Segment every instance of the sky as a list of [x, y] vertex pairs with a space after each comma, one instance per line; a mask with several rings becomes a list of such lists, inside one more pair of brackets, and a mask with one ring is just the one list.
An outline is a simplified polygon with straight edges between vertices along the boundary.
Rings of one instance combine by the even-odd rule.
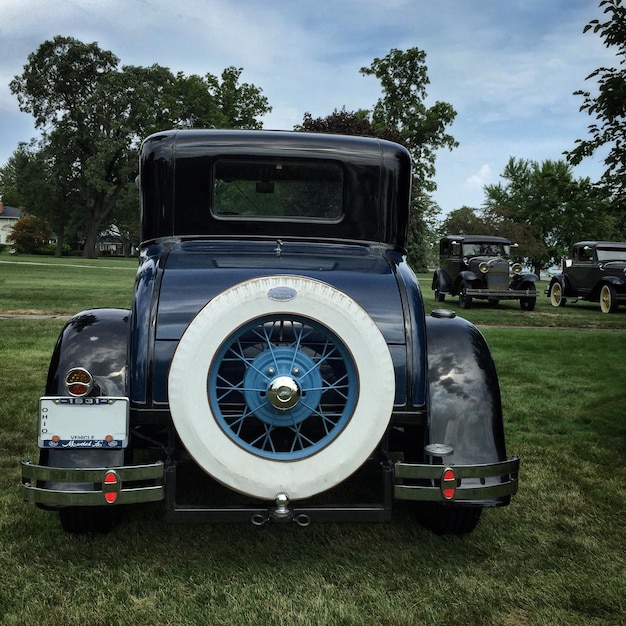
[[[617, 65], [615, 53], [606, 49], [598, 35], [582, 30], [591, 19], [604, 17], [596, 0], [235, 0], [0, 0], [0, 166], [4, 165], [19, 144], [40, 136], [29, 114], [20, 112], [17, 99], [10, 91], [9, 82], [23, 71], [28, 55], [56, 35], [73, 37], [114, 53], [123, 65], [149, 66], [156, 63], [177, 73], [219, 76], [227, 66], [244, 69], [239, 80], [261, 88], [273, 111], [261, 118], [264, 128], [291, 130], [307, 112], [322, 118], [345, 106], [348, 111], [371, 109], [382, 94], [378, 79], [358, 72], [394, 49], [419, 48], [425, 52], [429, 78], [427, 107], [438, 101], [450, 103], [458, 114], [448, 131], [460, 143], [458, 148], [437, 153], [434, 199], [444, 215], [463, 206], [479, 208], [485, 200], [484, 185], [497, 184], [510, 157], [535, 161], [564, 159], [563, 152], [573, 148], [577, 139], [586, 137], [592, 118], [579, 110], [583, 98], [572, 94], [581, 88], [595, 92], [596, 82], [584, 79], [597, 67]], [[585, 160], [573, 170], [574, 176], [597, 180], [603, 171], [602, 154]]]

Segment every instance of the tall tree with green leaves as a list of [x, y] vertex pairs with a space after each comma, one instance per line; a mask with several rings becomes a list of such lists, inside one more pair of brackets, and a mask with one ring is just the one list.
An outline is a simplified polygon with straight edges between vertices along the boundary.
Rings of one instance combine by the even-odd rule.
[[405, 51], [393, 49], [383, 59], [375, 58], [370, 67], [364, 67], [359, 71], [366, 76], [374, 76], [381, 81], [382, 95], [372, 110], [346, 111], [345, 107], [324, 118], [314, 118], [305, 112], [303, 124], [295, 129], [316, 132], [326, 132], [377, 137], [402, 144], [409, 150], [413, 163], [413, 188], [411, 213], [409, 222], [408, 257], [411, 264], [418, 271], [427, 269], [432, 260], [432, 252], [436, 237], [435, 219], [440, 210], [429, 194], [437, 188], [434, 181], [436, 152], [442, 148], [454, 149], [458, 144], [445, 130], [454, 120], [456, 113], [450, 104], [437, 102], [429, 108], [425, 103], [429, 81], [425, 53], [416, 47]]
[[437, 101], [430, 107], [426, 106], [427, 87], [430, 82], [426, 62], [426, 53], [418, 48], [411, 48], [405, 51], [393, 49], [384, 58], [375, 58], [369, 67], [362, 67], [360, 73], [378, 78], [381, 84], [382, 96], [375, 105], [372, 114], [372, 125], [377, 132], [385, 132], [385, 129], [394, 129], [398, 134], [399, 140], [409, 151], [413, 157], [414, 171], [417, 186], [420, 191], [433, 192], [437, 186], [434, 182], [436, 151], [445, 147], [451, 150], [459, 145], [456, 141], [445, 129], [453, 123], [456, 113], [451, 104]]
[[[81, 228], [85, 235], [84, 256], [94, 256], [98, 234], [105, 227], [117, 204], [124, 195], [122, 190], [135, 179], [138, 147], [142, 138], [154, 132], [173, 127], [211, 126], [222, 127], [257, 128], [261, 126], [257, 118], [271, 110], [261, 90], [253, 85], [239, 83], [241, 69], [227, 67], [219, 78], [208, 73], [205, 77], [174, 75], [169, 69], [156, 65], [147, 68], [131, 66], [119, 67], [119, 59], [111, 52], [100, 49], [96, 43], [86, 44], [69, 37], [55, 37], [30, 54], [22, 74], [15, 77], [9, 86], [18, 99], [21, 110], [32, 114], [41, 135], [40, 147], [62, 190], [80, 210], [71, 212], [74, 227]], [[34, 207], [26, 207], [33, 213], [40, 209]], [[54, 228], [61, 229], [64, 225], [58, 222]]]
[[483, 210], [483, 217], [497, 233], [519, 243], [537, 273], [544, 267], [567, 252], [576, 240], [611, 237], [614, 232], [615, 221], [610, 212], [610, 204], [604, 191], [593, 186], [589, 178], [577, 179], [573, 177], [571, 166], [564, 161], [545, 161], [541, 163], [529, 160], [511, 158], [507, 164], [502, 175], [503, 182], [485, 187], [486, 198]]
[[443, 234], [449, 234], [453, 235], [457, 234], [470, 235], [495, 235], [499, 233], [494, 233], [491, 224], [487, 223], [479, 214], [481, 210], [465, 206], [450, 212], [442, 223], [440, 229]]
[[626, 200], [626, 9], [621, 0], [602, 0], [599, 5], [607, 19], [603, 21], [596, 19], [590, 21], [584, 28], [583, 32], [591, 31], [599, 35], [607, 48], [615, 51], [617, 63], [616, 67], [600, 67], [587, 76], [586, 80], [597, 80], [597, 91], [581, 90], [574, 93], [584, 98], [580, 109], [595, 120], [588, 126], [589, 138], [576, 140], [576, 147], [567, 154], [568, 161], [575, 165], [594, 154], [601, 148], [609, 150], [604, 162], [606, 167], [601, 181], [614, 198], [613, 207], [616, 216], [620, 221], [621, 238], [626, 238], [626, 215], [624, 211]]

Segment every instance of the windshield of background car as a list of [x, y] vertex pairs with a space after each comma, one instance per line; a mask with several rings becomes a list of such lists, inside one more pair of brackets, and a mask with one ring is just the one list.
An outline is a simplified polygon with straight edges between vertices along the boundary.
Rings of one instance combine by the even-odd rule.
[[598, 261], [602, 262], [611, 261], [626, 261], [626, 247], [622, 248], [596, 248], [596, 252]]
[[297, 161], [279, 161], [271, 160], [247, 161], [232, 159], [223, 159], [215, 163], [212, 210], [215, 217], [225, 219], [269, 219], [308, 220], [337, 222], [343, 217], [343, 168], [337, 163]]
[[508, 257], [510, 253], [510, 247], [508, 244], [496, 243], [472, 243], [470, 244], [463, 244], [463, 256], [471, 257], [474, 256], [497, 256]]

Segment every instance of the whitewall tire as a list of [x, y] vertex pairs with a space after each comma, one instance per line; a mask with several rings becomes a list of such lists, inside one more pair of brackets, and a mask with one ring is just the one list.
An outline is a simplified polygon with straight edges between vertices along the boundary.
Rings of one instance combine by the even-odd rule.
[[245, 281], [225, 291], [210, 301], [187, 327], [174, 354], [169, 372], [168, 393], [171, 413], [178, 435], [197, 463], [216, 480], [237, 491], [263, 499], [273, 499], [282, 492], [292, 500], [305, 498], [327, 490], [346, 479], [363, 464], [384, 435], [391, 415], [395, 393], [395, 376], [390, 354], [382, 334], [367, 312], [347, 295], [322, 281], [296, 276], [270, 276]]

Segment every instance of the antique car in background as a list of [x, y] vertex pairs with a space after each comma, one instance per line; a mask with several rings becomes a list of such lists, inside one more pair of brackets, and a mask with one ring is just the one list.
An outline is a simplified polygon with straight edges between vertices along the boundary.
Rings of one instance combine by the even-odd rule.
[[432, 281], [436, 301], [444, 302], [446, 295], [458, 296], [459, 305], [465, 309], [471, 308], [473, 298], [483, 299], [495, 305], [501, 300], [519, 300], [521, 310], [533, 311], [536, 303], [536, 291], [535, 282], [539, 279], [535, 274], [523, 271], [521, 264], [517, 263], [510, 264], [511, 241], [503, 237], [475, 235], [447, 235], [440, 240], [439, 268], [435, 270]]
[[574, 302], [581, 300], [599, 302], [602, 313], [614, 313], [620, 303], [626, 303], [626, 242], [592, 241], [581, 241], [573, 245], [571, 260], [562, 259], [562, 272], [552, 277], [548, 288], [545, 293], [554, 307], [565, 306], [567, 301]]
[[260, 526], [268, 522], [389, 521], [394, 500], [414, 501], [420, 519], [437, 533], [465, 534], [474, 528], [484, 508], [506, 506], [517, 489], [519, 458], [507, 458], [498, 378], [488, 347], [476, 327], [447, 310], [426, 315], [417, 279], [405, 259], [411, 180], [411, 158], [398, 144], [372, 139], [291, 132], [198, 130], [160, 132], [146, 139], [141, 149], [139, 179], [143, 241], [131, 310], [101, 309], [79, 312], [64, 327], [53, 353], [39, 419], [40, 461], [22, 463], [22, 489], [25, 500], [59, 512], [62, 527], [71, 532], [107, 531], [124, 505], [163, 500], [168, 522], [247, 522]]

